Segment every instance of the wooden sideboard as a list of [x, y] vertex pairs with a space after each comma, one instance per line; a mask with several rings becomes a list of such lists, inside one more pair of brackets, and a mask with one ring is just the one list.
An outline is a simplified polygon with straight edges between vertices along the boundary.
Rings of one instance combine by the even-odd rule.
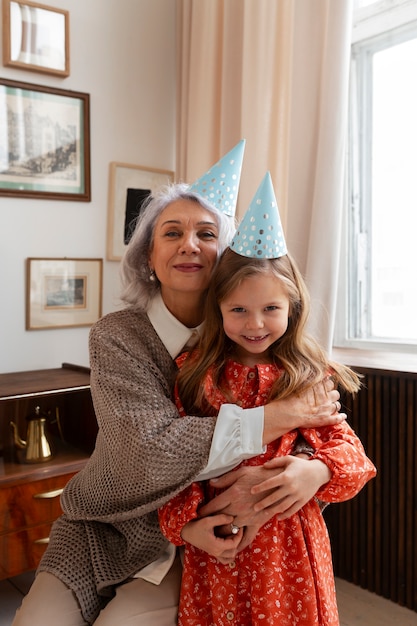
[[[90, 391], [89, 369], [69, 364], [64, 364], [61, 368], [12, 373], [0, 374], [0, 579], [11, 577], [36, 568], [48, 542], [49, 531], [53, 522], [61, 513], [60, 495], [64, 486], [73, 475], [83, 467], [94, 446], [97, 427]], [[47, 431], [53, 454], [52, 459], [39, 463], [26, 463], [24, 451], [16, 448], [10, 422], [16, 423], [20, 437], [26, 439], [27, 422], [26, 417], [35, 411], [37, 405], [47, 417]]]

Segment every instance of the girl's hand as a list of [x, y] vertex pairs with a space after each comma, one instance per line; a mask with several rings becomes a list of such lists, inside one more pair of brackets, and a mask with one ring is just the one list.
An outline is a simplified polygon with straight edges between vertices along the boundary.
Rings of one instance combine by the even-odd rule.
[[210, 555], [216, 558], [223, 564], [228, 564], [234, 559], [238, 551], [238, 548], [243, 536], [243, 529], [240, 529], [239, 533], [222, 536], [218, 536], [216, 529], [223, 526], [225, 530], [233, 521], [233, 517], [229, 515], [221, 514], [217, 515], [195, 519], [189, 522], [184, 526], [181, 532], [182, 538], [188, 543], [204, 551]]
[[331, 472], [325, 463], [317, 459], [306, 460], [299, 457], [287, 456], [272, 459], [264, 464], [265, 469], [278, 470], [279, 473], [256, 485], [252, 489], [252, 493], [257, 495], [263, 494], [263, 499], [257, 502], [254, 506], [255, 511], [265, 514], [268, 519], [276, 514], [279, 519], [286, 519], [295, 513], [314, 497], [318, 490], [331, 479]]

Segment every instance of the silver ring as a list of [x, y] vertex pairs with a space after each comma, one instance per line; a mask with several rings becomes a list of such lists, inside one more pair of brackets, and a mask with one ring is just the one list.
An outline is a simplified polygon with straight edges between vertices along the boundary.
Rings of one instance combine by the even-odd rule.
[[231, 533], [235, 535], [239, 533], [240, 527], [232, 523], [230, 524], [231, 532]]
[[339, 409], [339, 403], [340, 402], [337, 401], [333, 402], [333, 403], [335, 407], [335, 409], [334, 413], [338, 413]]

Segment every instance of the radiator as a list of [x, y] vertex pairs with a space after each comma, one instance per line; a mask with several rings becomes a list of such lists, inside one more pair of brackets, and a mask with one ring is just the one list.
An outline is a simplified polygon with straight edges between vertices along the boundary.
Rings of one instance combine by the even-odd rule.
[[349, 502], [330, 505], [324, 513], [329, 530], [332, 546], [335, 575], [417, 612], [417, 375], [355, 368], [362, 373], [364, 386], [355, 399], [343, 399], [349, 422], [361, 439], [368, 455], [377, 467], [378, 476], [367, 484], [361, 493]]

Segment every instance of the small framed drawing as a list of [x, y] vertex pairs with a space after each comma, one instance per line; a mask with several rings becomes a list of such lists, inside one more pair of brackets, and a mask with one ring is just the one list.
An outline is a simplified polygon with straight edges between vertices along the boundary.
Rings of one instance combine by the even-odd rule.
[[122, 257], [133, 230], [135, 221], [140, 212], [147, 197], [158, 187], [173, 181], [174, 172], [169, 170], [151, 168], [123, 163], [110, 162], [107, 238], [107, 259], [113, 261], [119, 261]]
[[3, 0], [3, 64], [7, 66], [65, 77], [69, 76], [70, 70], [69, 43], [69, 11], [51, 7], [25, 0]]
[[90, 111], [89, 94], [8, 80], [0, 78], [0, 162], [0, 195], [36, 198], [84, 201], [91, 201], [90, 182]]
[[90, 326], [102, 316], [102, 259], [94, 258], [27, 258], [26, 305], [26, 330], [31, 330]]

